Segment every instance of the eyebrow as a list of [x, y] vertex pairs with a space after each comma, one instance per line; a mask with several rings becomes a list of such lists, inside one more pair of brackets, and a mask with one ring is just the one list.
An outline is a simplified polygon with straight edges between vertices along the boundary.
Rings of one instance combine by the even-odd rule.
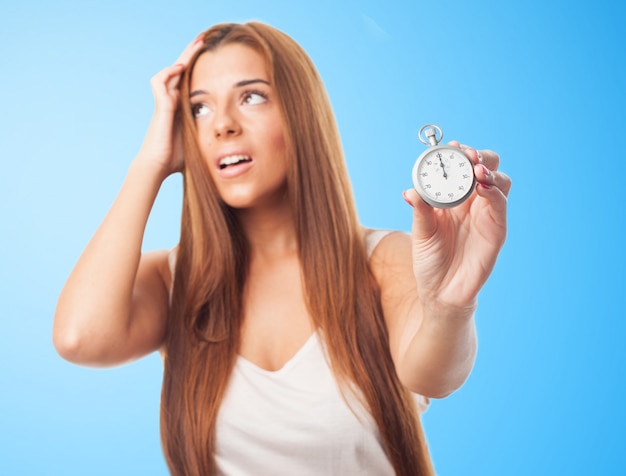
[[[266, 80], [258, 78], [253, 79], [243, 80], [235, 83], [233, 87], [236, 88], [248, 86], [248, 85], [258, 83], [262, 83], [269, 86], [272, 84]], [[195, 90], [189, 94], [189, 98], [199, 95], [206, 94], [210, 94], [204, 90]]]

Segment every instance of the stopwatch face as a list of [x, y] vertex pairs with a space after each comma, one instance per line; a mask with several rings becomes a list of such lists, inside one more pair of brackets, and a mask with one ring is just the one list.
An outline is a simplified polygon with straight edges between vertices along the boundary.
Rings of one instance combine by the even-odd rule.
[[424, 200], [432, 206], [440, 208], [450, 208], [458, 205], [465, 201], [472, 193], [475, 183], [475, 177], [473, 171], [473, 165], [469, 158], [459, 149], [448, 146], [436, 146], [430, 148], [421, 155], [416, 162], [413, 171], [413, 183], [416, 190]]

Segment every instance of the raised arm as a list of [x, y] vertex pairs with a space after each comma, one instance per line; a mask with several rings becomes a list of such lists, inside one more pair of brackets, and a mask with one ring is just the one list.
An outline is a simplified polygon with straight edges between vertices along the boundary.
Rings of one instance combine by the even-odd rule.
[[175, 118], [179, 102], [178, 83], [185, 66], [201, 42], [195, 40], [184, 51], [174, 66], [166, 68], [152, 78], [151, 83], [155, 99], [155, 112], [141, 150], [131, 165], [124, 183], [109, 212], [82, 254], [70, 275], [59, 297], [53, 325], [53, 342], [60, 355], [71, 362], [92, 366], [107, 366], [119, 364], [138, 358], [159, 348], [163, 340], [169, 305], [169, 284], [171, 280], [167, 263], [167, 251], [141, 253], [142, 240], [149, 214], [161, 185], [167, 176], [182, 169], [183, 164], [178, 127]]
[[506, 204], [511, 182], [505, 174], [498, 172], [499, 158], [496, 153], [467, 148], [466, 152], [475, 163], [475, 172], [478, 184], [474, 195], [460, 206], [449, 210], [435, 209], [424, 203], [413, 189], [404, 193], [405, 200], [413, 207], [413, 227], [411, 236], [395, 233], [385, 238], [374, 252], [371, 262], [373, 270], [381, 287], [381, 299], [390, 336], [390, 346], [398, 374], [404, 385], [412, 391], [429, 397], [442, 398], [461, 386], [471, 371], [476, 355], [476, 332], [474, 318], [478, 293], [490, 275], [506, 236]]

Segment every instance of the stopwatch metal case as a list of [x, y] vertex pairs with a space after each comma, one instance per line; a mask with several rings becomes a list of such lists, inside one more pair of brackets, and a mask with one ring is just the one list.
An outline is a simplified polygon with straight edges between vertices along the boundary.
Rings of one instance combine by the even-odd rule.
[[[433, 207], [438, 208], [447, 209], [455, 207], [466, 201], [472, 194], [475, 188], [476, 180], [473, 170], [474, 164], [460, 148], [447, 145], [438, 145], [443, 138], [443, 132], [438, 126], [431, 124], [427, 124], [420, 129], [419, 134], [420, 141], [426, 145], [431, 146], [421, 154], [416, 161], [413, 168], [412, 175], [413, 184], [416, 191], [424, 201]], [[430, 156], [436, 156], [437, 151], [446, 152], [459, 155], [467, 162], [471, 175], [471, 184], [458, 199], [451, 201], [439, 200], [429, 195], [423, 187], [419, 179], [419, 171], [423, 160]], [[426, 133], [427, 141], [422, 137], [424, 132]]]

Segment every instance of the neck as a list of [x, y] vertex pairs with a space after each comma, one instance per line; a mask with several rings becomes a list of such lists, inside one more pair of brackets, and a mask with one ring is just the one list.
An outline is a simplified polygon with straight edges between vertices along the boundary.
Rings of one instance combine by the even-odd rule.
[[278, 257], [292, 254], [298, 250], [297, 238], [293, 216], [289, 203], [285, 200], [280, 206], [259, 207], [240, 209], [237, 212], [241, 225], [248, 240], [252, 257]]

